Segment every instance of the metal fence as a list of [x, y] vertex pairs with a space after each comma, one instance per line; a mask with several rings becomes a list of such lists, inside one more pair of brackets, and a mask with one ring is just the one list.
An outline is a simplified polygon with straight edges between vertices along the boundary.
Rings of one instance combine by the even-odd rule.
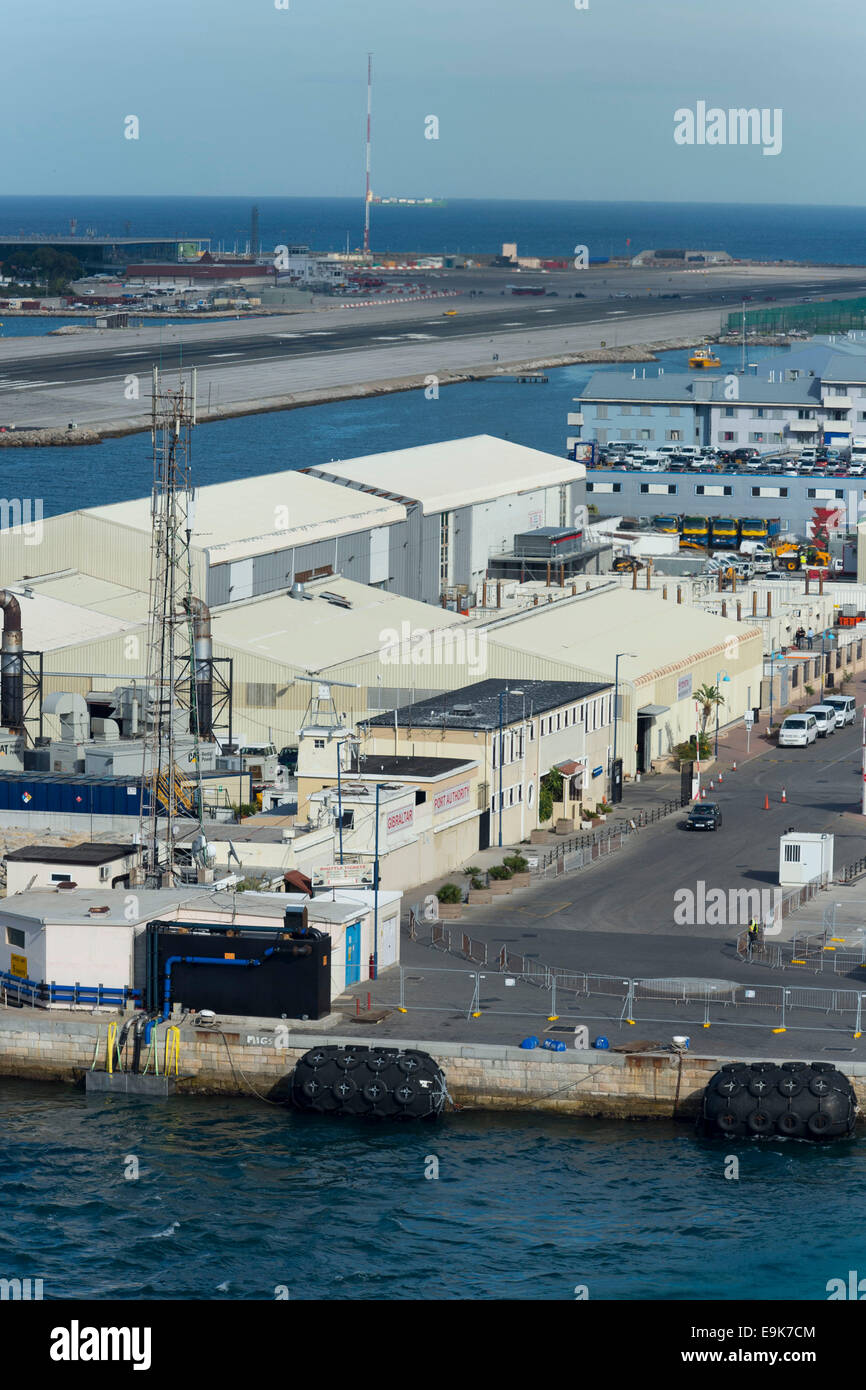
[[655, 1028], [666, 1023], [680, 1032], [687, 1028], [736, 1027], [774, 1032], [805, 1031], [847, 1034], [856, 1039], [862, 1031], [864, 990], [770, 985], [673, 978], [640, 978], [569, 971], [544, 966], [503, 949], [499, 964], [505, 959], [506, 968], [471, 969], [400, 965], [364, 987], [370, 1007], [395, 1009], [404, 1014], [441, 1012], [471, 1019], [489, 1015], [532, 1020], [535, 1027], [555, 1024], [562, 1033], [589, 1022], [615, 1027], [642, 1024]]
[[472, 938], [465, 932], [457, 928], [450, 928], [440, 921], [425, 921], [422, 914], [423, 910], [419, 904], [410, 909], [407, 931], [410, 939], [483, 965], [488, 964], [488, 948], [487, 943]]
[[123, 1009], [131, 1004], [139, 1005], [141, 996], [140, 991], [128, 988], [82, 985], [77, 982], [72, 985], [59, 985], [54, 982], [37, 981], [19, 977], [7, 972], [0, 972], [0, 998], [4, 1005], [28, 1005], [32, 1006], [63, 1005], [70, 1007], [101, 1007]]

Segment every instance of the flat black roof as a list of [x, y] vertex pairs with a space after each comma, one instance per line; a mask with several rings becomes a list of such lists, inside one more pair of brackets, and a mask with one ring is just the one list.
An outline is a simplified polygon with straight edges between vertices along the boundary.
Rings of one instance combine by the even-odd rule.
[[[355, 759], [350, 770], [351, 775], [358, 777], [383, 774], [392, 777], [402, 777], [414, 779], [428, 779], [446, 775], [470, 764], [465, 758], [428, 757], [400, 755], [367, 754]], [[390, 719], [393, 725], [393, 714]]]
[[82, 843], [74, 846], [34, 845], [27, 846], [8, 852], [5, 856], [6, 861], [60, 863], [66, 864], [99, 865], [135, 853], [136, 846], [128, 844], [95, 843]]
[[[399, 726], [483, 730], [493, 730], [499, 728], [501, 692], [503, 725], [519, 722], [526, 712], [535, 715], [559, 708], [612, 688], [612, 683], [526, 680], [493, 678], [402, 707], [395, 712]], [[371, 726], [380, 727], [393, 726], [395, 716], [393, 712], [376, 716], [368, 721]]]

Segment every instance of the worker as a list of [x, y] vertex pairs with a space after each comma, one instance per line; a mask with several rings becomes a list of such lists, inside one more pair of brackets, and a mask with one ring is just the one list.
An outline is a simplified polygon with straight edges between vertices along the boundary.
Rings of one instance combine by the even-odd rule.
[[810, 626], [807, 632], [807, 641], [808, 649], [813, 650], [814, 633], [814, 629]]
[[751, 961], [753, 951], [760, 943], [760, 937], [761, 929], [757, 919], [752, 918], [748, 927], [748, 957]]

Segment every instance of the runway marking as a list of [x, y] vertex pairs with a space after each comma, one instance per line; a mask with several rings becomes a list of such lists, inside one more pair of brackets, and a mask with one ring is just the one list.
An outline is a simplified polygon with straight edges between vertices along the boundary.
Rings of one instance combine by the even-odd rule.
[[143, 351], [133, 351], [129, 352], [126, 352], [115, 354], [119, 357], [130, 357], [143, 356], [148, 355]]
[[391, 342], [400, 341], [404, 335], [399, 335], [383, 336], [379, 335], [374, 337], [373, 341], [386, 341]]
[[0, 391], [11, 390], [17, 391], [66, 384], [61, 381], [35, 381], [15, 382], [14, 379], [10, 381], [0, 380]]
[[606, 311], [607, 316], [619, 316], [627, 314], [628, 311]]
[[526, 326], [521, 322], [506, 322], [500, 326], [506, 327], [513, 326], [521, 326], [519, 327]]
[[335, 331], [336, 330], [320, 330], [316, 331], [311, 331], [308, 336], [333, 336]]
[[212, 353], [208, 355], [211, 359], [237, 357], [244, 355], [238, 352], [230, 352], [228, 353]]
[[429, 341], [434, 340], [434, 335], [429, 335], [417, 333], [408, 333], [402, 336], [410, 340], [421, 341]]
[[302, 334], [285, 332], [279, 334], [271, 335], [279, 339], [296, 339], [302, 337]]

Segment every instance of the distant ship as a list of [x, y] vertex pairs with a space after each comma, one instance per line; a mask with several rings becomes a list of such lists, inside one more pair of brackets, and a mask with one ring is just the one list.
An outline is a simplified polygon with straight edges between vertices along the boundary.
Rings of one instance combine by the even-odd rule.
[[378, 205], [395, 205], [411, 207], [444, 207], [448, 205], [446, 199], [438, 198], [421, 198], [387, 197], [372, 196], [371, 202]]
[[711, 349], [708, 345], [697, 349], [691, 354], [688, 360], [689, 367], [693, 369], [703, 369], [711, 367], [719, 367], [721, 364], [720, 360]]

